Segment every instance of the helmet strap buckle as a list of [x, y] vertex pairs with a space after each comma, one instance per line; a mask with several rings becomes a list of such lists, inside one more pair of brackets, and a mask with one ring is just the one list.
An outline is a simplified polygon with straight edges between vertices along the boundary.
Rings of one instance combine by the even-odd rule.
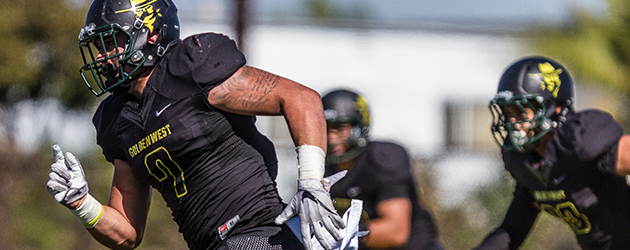
[[157, 50], [157, 54], [160, 58], [161, 57], [166, 53], [166, 48], [160, 45], [158, 45]]
[[138, 63], [143, 59], [144, 55], [142, 52], [143, 51], [136, 51], [136, 53], [135, 51], [131, 57], [131, 61], [134, 63]]
[[140, 19], [136, 19], [134, 23], [134, 28], [139, 30], [140, 29], [144, 26], [143, 21]]

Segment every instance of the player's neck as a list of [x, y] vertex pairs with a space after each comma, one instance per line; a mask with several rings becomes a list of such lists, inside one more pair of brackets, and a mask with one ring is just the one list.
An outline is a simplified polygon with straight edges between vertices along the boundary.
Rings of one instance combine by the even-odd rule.
[[336, 167], [337, 171], [350, 170], [354, 165], [354, 159], [351, 160], [337, 164], [335, 167]]
[[128, 93], [132, 95], [140, 102], [142, 99], [142, 94], [145, 87], [152, 73], [153, 69], [154, 68], [152, 68], [145, 73], [141, 74], [131, 83], [131, 87]]
[[536, 146], [535, 151], [539, 156], [544, 157], [547, 144], [551, 134], [551, 132], [545, 135], [539, 140], [537, 145]]

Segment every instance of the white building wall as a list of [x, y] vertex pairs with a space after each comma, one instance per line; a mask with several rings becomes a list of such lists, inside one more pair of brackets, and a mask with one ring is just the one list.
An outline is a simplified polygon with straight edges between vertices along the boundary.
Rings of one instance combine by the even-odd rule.
[[442, 148], [444, 132], [443, 105], [445, 100], [454, 99], [459, 101], [486, 102], [493, 97], [500, 76], [507, 65], [519, 57], [517, 40], [513, 38], [479, 34], [432, 33], [419, 31], [341, 30], [326, 30], [308, 27], [289, 28], [269, 27], [259, 27], [249, 36], [248, 64], [265, 69], [305, 84], [323, 94], [337, 87], [348, 87], [362, 92], [370, 101], [373, 118], [372, 134], [374, 138], [387, 138], [402, 142], [414, 152], [433, 152]]
[[[512, 37], [484, 34], [435, 32], [411, 30], [399, 31], [343, 29], [324, 29], [306, 26], [256, 26], [249, 35], [247, 49], [248, 65], [261, 68], [299, 82], [314, 89], [323, 95], [334, 88], [345, 87], [357, 90], [364, 94], [370, 102], [373, 119], [372, 138], [396, 141], [406, 146], [412, 154], [430, 157], [444, 152], [444, 105], [446, 101], [454, 101], [458, 103], [485, 104], [493, 97], [500, 76], [506, 67], [520, 56], [518, 40]], [[447, 194], [445, 202], [456, 205], [467, 193], [455, 188], [473, 190], [475, 186], [489, 182], [496, 178], [496, 167], [487, 165], [494, 160], [482, 155], [472, 160], [464, 160], [469, 166], [457, 167], [462, 163], [456, 152], [451, 152], [453, 158], [438, 164], [442, 169], [451, 171], [438, 171], [438, 189]], [[280, 162], [278, 185], [284, 199], [290, 198], [295, 191], [296, 161], [292, 143], [282, 118], [259, 117], [258, 124], [261, 130], [276, 143]], [[184, 35], [212, 30], [229, 35], [231, 31], [220, 27], [206, 27], [200, 25], [184, 31]], [[471, 130], [490, 134], [489, 125]], [[496, 149], [497, 145], [489, 145]]]

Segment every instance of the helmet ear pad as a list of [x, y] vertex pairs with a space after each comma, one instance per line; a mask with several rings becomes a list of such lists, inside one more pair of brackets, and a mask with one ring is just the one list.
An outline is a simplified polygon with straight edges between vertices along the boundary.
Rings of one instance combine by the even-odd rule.
[[159, 37], [160, 33], [159, 31], [154, 31], [150, 33], [149, 32], [147, 39], [147, 43], [151, 44], [155, 44], [157, 41]]
[[148, 29], [142, 29], [133, 34], [129, 42], [130, 50], [133, 54], [131, 55], [130, 60], [127, 60], [123, 63], [133, 66], [153, 66], [158, 58], [152, 54], [146, 55], [143, 51], [147, 51], [146, 47], [151, 47], [160, 46], [156, 43], [159, 38], [160, 32], [158, 31], [154, 31], [148, 34]]
[[367, 141], [368, 141], [366, 128], [358, 125], [354, 125], [352, 128], [352, 133], [350, 138], [349, 139], [349, 144], [355, 146], [360, 147], [364, 147], [367, 145]]

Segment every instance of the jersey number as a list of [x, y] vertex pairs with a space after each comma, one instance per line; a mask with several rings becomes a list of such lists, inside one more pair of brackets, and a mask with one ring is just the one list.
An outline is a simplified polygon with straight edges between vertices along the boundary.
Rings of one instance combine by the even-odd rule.
[[187, 193], [183, 172], [178, 164], [174, 162], [167, 150], [163, 147], [159, 147], [145, 156], [145, 165], [149, 173], [161, 182], [168, 179], [172, 178], [174, 189], [178, 199], [182, 197]]
[[563, 220], [570, 225], [571, 228], [578, 234], [585, 234], [589, 233], [591, 229], [591, 225], [587, 217], [583, 214], [579, 212], [573, 203], [567, 201], [554, 206], [547, 204], [541, 204], [541, 209], [542, 209], [550, 214]]

